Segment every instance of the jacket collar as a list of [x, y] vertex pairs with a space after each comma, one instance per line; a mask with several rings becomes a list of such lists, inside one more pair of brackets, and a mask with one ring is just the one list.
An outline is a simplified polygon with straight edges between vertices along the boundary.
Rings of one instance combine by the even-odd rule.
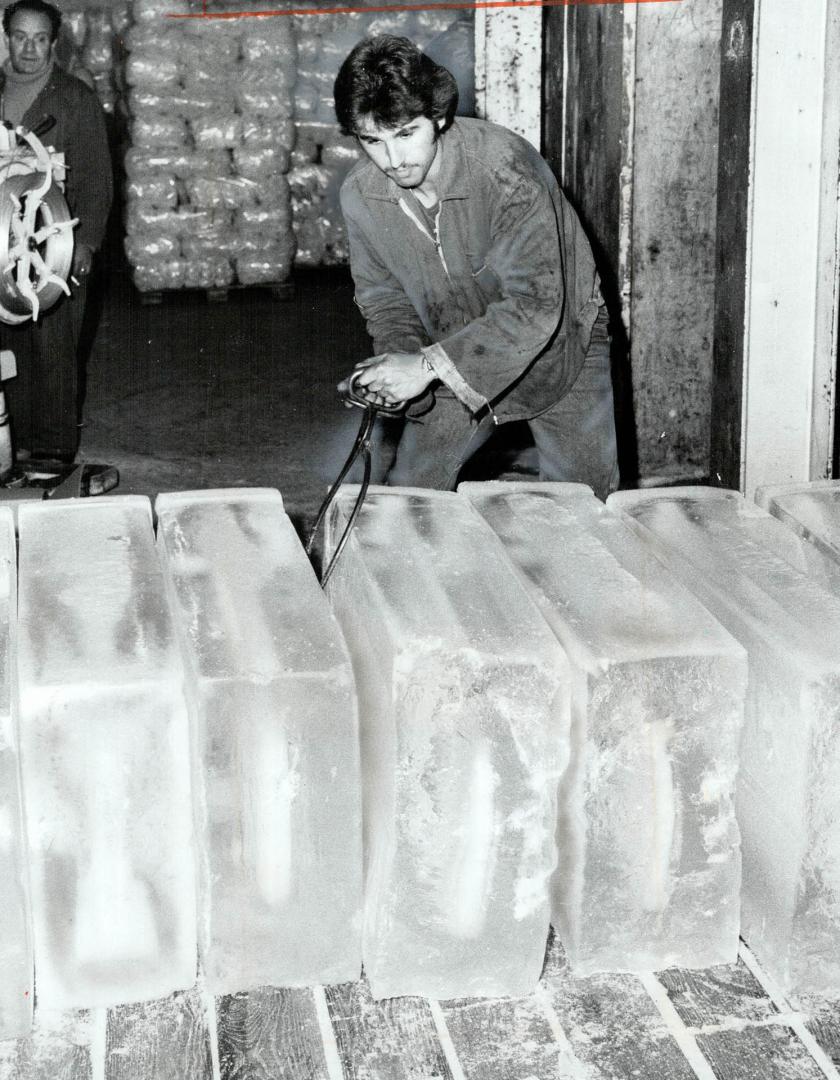
[[[44, 86], [39, 93], [39, 97], [43, 93], [57, 89], [63, 74], [57, 61], [53, 60], [49, 76]], [[0, 65], [0, 94], [5, 91], [7, 81], [5, 72]]]
[[[449, 199], [470, 198], [471, 190], [469, 165], [465, 151], [463, 134], [456, 119], [453, 124], [440, 138], [441, 168], [438, 180], [439, 200]], [[367, 162], [359, 178], [360, 193], [362, 197], [398, 203], [405, 191], [371, 162]]]

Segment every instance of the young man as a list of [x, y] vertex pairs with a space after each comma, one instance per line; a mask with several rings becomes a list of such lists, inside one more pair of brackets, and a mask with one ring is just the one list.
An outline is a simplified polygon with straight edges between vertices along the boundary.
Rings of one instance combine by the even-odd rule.
[[61, 23], [61, 12], [45, 0], [18, 0], [3, 10], [3, 24], [9, 55], [0, 73], [0, 120], [31, 129], [49, 125], [42, 142], [64, 153], [67, 166], [65, 194], [72, 216], [80, 220], [74, 231], [73, 275], [79, 284], [71, 284], [72, 297], [63, 297], [54, 307], [40, 315], [37, 321], [2, 328], [3, 344], [15, 353], [18, 375], [5, 384], [16, 448], [32, 455], [73, 461], [78, 445], [78, 346], [86, 300], [86, 287], [96, 250], [101, 245], [112, 200], [112, 166], [104, 115], [95, 93], [80, 80], [65, 72], [56, 62], [55, 49]]
[[337, 117], [345, 133], [354, 135], [367, 157], [351, 171], [341, 189], [341, 203], [348, 230], [356, 300], [366, 320], [376, 355], [359, 363], [356, 386], [375, 402], [409, 401], [408, 416], [387, 480], [389, 484], [453, 489], [461, 467], [491, 434], [495, 424], [522, 419], [530, 425], [539, 456], [541, 479], [585, 482], [604, 499], [618, 481], [606, 314], [589, 242], [546, 163], [524, 139], [490, 122], [455, 117], [458, 93], [454, 78], [404, 38], [383, 36], [360, 42], [345, 60], [336, 79], [334, 94]]

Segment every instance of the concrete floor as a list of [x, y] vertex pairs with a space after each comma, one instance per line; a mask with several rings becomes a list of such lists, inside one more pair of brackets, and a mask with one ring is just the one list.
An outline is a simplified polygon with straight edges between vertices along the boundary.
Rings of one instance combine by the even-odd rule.
[[227, 302], [209, 302], [203, 292], [164, 293], [161, 304], [143, 304], [123, 263], [117, 263], [103, 278], [102, 312], [89, 360], [80, 457], [87, 461], [108, 461], [121, 469], [119, 492], [153, 496], [162, 491], [234, 486], [269, 486], [279, 488], [297, 522], [314, 513], [326, 487], [352, 443], [356, 415], [339, 406], [335, 383], [369, 349], [362, 321], [353, 307], [350, 277], [342, 271], [297, 276], [294, 300], [276, 300], [267, 289], [231, 290]]
[[[112, 254], [111, 267], [102, 274], [102, 309], [88, 364], [88, 380], [80, 459], [115, 464], [122, 474], [118, 493], [154, 495], [165, 491], [238, 486], [268, 486], [280, 489], [289, 515], [303, 534], [352, 446], [361, 414], [340, 406], [335, 385], [371, 349], [360, 313], [354, 306], [349, 272], [339, 269], [295, 273], [295, 298], [281, 301], [263, 289], [230, 290], [226, 302], [210, 302], [203, 292], [164, 293], [161, 304], [147, 305], [133, 287], [125, 262]], [[499, 446], [487, 454], [473, 477], [495, 475], [511, 466], [528, 469], [529, 453]]]

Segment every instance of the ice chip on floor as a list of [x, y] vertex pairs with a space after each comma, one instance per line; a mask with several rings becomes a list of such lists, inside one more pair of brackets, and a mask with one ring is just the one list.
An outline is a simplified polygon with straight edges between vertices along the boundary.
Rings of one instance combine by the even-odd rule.
[[14, 673], [16, 668], [16, 549], [13, 513], [7, 506], [0, 509], [0, 1040], [16, 1038], [28, 1034], [32, 1020], [33, 995], [32, 978], [33, 963], [26, 879], [26, 860], [21, 817], [21, 799], [18, 743], [17, 704], [13, 692]]
[[574, 670], [572, 764], [561, 792], [558, 840], [560, 860], [554, 883], [554, 921], [576, 974], [622, 970], [656, 970], [671, 966], [699, 967], [735, 961], [738, 946], [740, 854], [734, 805], [735, 779], [747, 676], [745, 651], [661, 564], [618, 516], [609, 512], [585, 484], [465, 483], [458, 487], [498, 535], [534, 600], [566, 650]]
[[276, 490], [252, 488], [165, 494], [157, 498], [158, 540], [192, 679], [196, 713], [194, 781], [201, 874], [199, 941], [205, 979], [214, 994], [230, 993], [267, 984], [282, 986], [340, 982], [358, 978], [361, 967], [361, 806], [357, 712], [350, 660], [340, 632]]
[[155, 547], [149, 500], [136, 495], [26, 504], [19, 509], [19, 679], [21, 759], [32, 894], [36, 981], [39, 1004], [49, 1008], [101, 1007], [162, 996], [191, 985], [195, 977], [195, 873], [190, 786], [189, 722], [184, 674]]
[[624, 512], [659, 556], [747, 650], [750, 674], [736, 801], [743, 853], [742, 934], [776, 980], [792, 991], [836, 994], [840, 981], [840, 725], [840, 598], [796, 567], [796, 545], [805, 543], [774, 518], [736, 492], [710, 488], [690, 487], [618, 493], [608, 500], [609, 508]]
[[[468, 503], [454, 494], [424, 490], [371, 488], [355, 529], [329, 583], [328, 593], [350, 648], [359, 694], [365, 833], [365, 919], [363, 949], [365, 968], [375, 998], [421, 993], [434, 998], [525, 994], [535, 987], [543, 962], [550, 911], [549, 881], [556, 864], [555, 831], [557, 786], [569, 758], [569, 671], [567, 658], [518, 580], [498, 540]], [[358, 491], [349, 486], [341, 490], [328, 523], [327, 556], [335, 547]]]

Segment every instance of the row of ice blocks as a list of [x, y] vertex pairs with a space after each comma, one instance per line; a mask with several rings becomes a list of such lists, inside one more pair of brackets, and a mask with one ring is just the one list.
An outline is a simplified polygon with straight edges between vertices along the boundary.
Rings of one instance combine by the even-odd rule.
[[797, 529], [791, 529], [735, 492], [696, 488], [618, 493], [607, 504], [626, 514], [668, 565], [748, 651], [750, 676], [737, 791], [737, 810], [743, 845], [742, 933], [772, 974], [789, 989], [838, 995], [840, 983], [840, 567], [836, 561], [840, 521], [837, 485], [817, 487], [809, 493], [790, 489], [764, 491], [763, 500]]
[[104, 1004], [162, 995], [193, 980], [197, 941], [212, 989], [350, 979], [359, 974], [361, 890], [360, 791], [366, 806], [364, 961], [376, 996], [414, 992], [438, 996], [524, 993], [537, 982], [551, 911], [578, 972], [732, 960], [737, 942], [739, 857], [731, 794], [744, 680], [744, 653], [584, 488], [468, 488], [464, 495], [374, 490], [334, 579], [332, 598], [353, 653], [361, 713], [361, 779], [355, 705], [347, 654], [276, 492], [252, 491], [160, 496], [157, 562], [147, 501], [123, 497], [21, 510], [21, 724], [39, 1000], [54, 1005]]
[[[10, 614], [15, 562], [14, 530], [8, 512], [0, 520], [0, 832], [0, 1039], [26, 1030], [32, 999], [32, 951], [23, 893], [27, 860], [38, 1005], [56, 1008], [100, 1006], [164, 996], [194, 983], [198, 948], [209, 985], [216, 993], [268, 983], [291, 985], [355, 979], [360, 969], [361, 841], [357, 716], [350, 663], [343, 641], [276, 491], [255, 490], [159, 496], [157, 551], [148, 499], [127, 496], [23, 505], [19, 512], [19, 611], [17, 628]], [[18, 646], [18, 724], [13, 714], [14, 646]], [[22, 777], [26, 843], [21, 842], [18, 771]], [[20, 769], [13, 730], [19, 728]]]
[[[746, 681], [746, 652], [661, 565], [625, 524], [581, 485], [463, 485], [459, 493], [373, 488], [327, 589], [352, 654], [360, 701], [366, 835], [364, 960], [375, 996], [414, 992], [431, 996], [523, 993], [533, 988], [539, 973], [550, 916], [561, 935], [576, 973], [712, 964], [735, 959], [739, 924], [740, 850], [734, 811], [734, 787]], [[333, 550], [357, 493], [347, 488], [334, 505], [326, 548]]]
[[[329, 588], [353, 662], [361, 721], [358, 731], [350, 658], [276, 492], [249, 490], [160, 496], [156, 553], [148, 501], [128, 496], [21, 508], [19, 662], [14, 666], [14, 537], [8, 516], [0, 556], [0, 611], [7, 651], [0, 675], [0, 853], [11, 870], [0, 883], [7, 918], [0, 925], [0, 1019], [9, 1035], [27, 1022], [31, 987], [13, 714], [15, 670], [20, 672], [20, 741], [39, 1002], [77, 1007], [161, 996], [193, 982], [197, 944], [213, 990], [355, 979], [363, 951], [374, 994], [517, 994], [534, 988], [551, 917], [578, 972], [709, 964], [733, 959], [737, 943], [740, 854], [733, 798], [749, 649], [751, 673], [739, 799], [745, 838], [745, 927], [761, 953], [785, 976], [792, 956], [800, 975], [810, 952], [821, 981], [836, 963], [837, 838], [836, 739], [829, 722], [835, 688], [822, 650], [807, 668], [809, 615], [830, 635], [839, 604], [791, 567], [803, 545], [780, 525], [769, 552], [767, 518], [731, 496], [633, 495], [641, 508], [676, 506], [675, 521], [689, 520], [687, 550], [673, 558], [681, 586], [621, 517], [609, 513], [586, 488], [573, 485], [465, 485], [459, 494], [373, 489]], [[354, 491], [344, 491], [330, 521], [328, 548], [346, 517]], [[801, 610], [789, 613], [779, 598], [790, 581]], [[360, 799], [364, 799], [364, 926], [362, 911]], [[669, 551], [682, 534], [669, 525]]]

